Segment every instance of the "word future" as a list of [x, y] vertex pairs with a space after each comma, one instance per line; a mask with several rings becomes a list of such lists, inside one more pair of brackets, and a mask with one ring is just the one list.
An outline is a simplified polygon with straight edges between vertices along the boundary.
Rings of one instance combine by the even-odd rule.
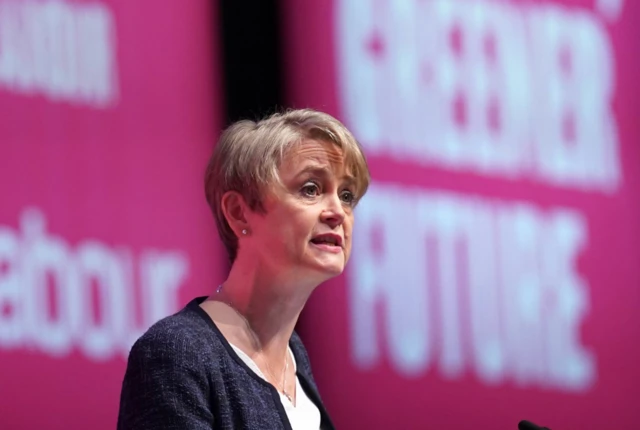
[[566, 210], [543, 212], [526, 203], [504, 203], [434, 192], [414, 191], [385, 185], [373, 187], [359, 208], [349, 286], [352, 353], [356, 366], [370, 370], [384, 355], [398, 372], [409, 377], [418, 377], [437, 364], [444, 377], [456, 378], [469, 369], [487, 383], [497, 383], [509, 379], [522, 386], [533, 385], [570, 390], [585, 390], [596, 378], [595, 358], [580, 343], [580, 323], [587, 314], [589, 303], [587, 285], [576, 271], [574, 261], [587, 239], [586, 222], [579, 213]]

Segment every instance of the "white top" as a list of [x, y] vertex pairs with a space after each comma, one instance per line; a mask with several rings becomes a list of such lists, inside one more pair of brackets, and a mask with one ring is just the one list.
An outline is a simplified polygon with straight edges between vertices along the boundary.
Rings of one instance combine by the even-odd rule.
[[[300, 384], [298, 377], [296, 375], [296, 399], [296, 405], [294, 406], [287, 397], [280, 393], [280, 399], [284, 408], [293, 430], [316, 430], [320, 429], [321, 419], [320, 411], [317, 407], [309, 398]], [[250, 369], [266, 381], [268, 381], [255, 362], [246, 354], [235, 345], [231, 344], [234, 350]], [[290, 348], [288, 348], [294, 367], [294, 371], [297, 370], [295, 358]]]

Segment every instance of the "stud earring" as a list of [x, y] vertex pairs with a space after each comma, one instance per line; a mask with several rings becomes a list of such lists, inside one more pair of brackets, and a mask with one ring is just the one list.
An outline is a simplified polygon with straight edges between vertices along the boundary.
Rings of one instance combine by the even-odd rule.
[[245, 229], [243, 229], [242, 232], [243, 235], [247, 235], [247, 230]]

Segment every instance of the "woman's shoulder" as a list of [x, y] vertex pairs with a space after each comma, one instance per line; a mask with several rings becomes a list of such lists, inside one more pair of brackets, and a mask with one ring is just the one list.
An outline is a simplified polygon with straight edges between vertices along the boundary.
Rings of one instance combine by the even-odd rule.
[[215, 350], [220, 348], [221, 344], [209, 322], [197, 311], [198, 305], [195, 299], [181, 310], [154, 323], [143, 335], [138, 338], [131, 348], [130, 357], [135, 356], [161, 355], [168, 359], [174, 357], [181, 359], [189, 357], [193, 359], [201, 355], [210, 355]]
[[220, 342], [215, 333], [198, 311], [198, 303], [192, 302], [180, 311], [155, 323], [134, 343], [130, 351], [121, 391], [118, 428], [136, 429], [167, 428], [211, 428], [213, 417], [210, 407], [210, 401], [212, 382], [221, 379], [220, 367], [217, 360], [210, 360], [214, 356], [222, 357], [218, 346]]

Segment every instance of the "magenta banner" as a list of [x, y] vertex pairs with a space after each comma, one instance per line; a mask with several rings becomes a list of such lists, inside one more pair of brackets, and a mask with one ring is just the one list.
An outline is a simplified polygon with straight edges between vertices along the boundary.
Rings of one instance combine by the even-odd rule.
[[370, 192], [356, 209], [353, 257], [345, 276], [319, 289], [305, 312], [303, 331], [323, 396], [339, 428], [515, 428], [523, 418], [557, 429], [635, 428], [640, 387], [640, 150], [638, 52], [640, 5], [630, 1], [445, 1], [336, 0], [307, 2], [286, 1], [284, 21], [290, 104], [323, 109], [343, 120], [365, 147], [374, 178]]
[[130, 344], [152, 323], [178, 309], [197, 294], [206, 294], [222, 273], [224, 259], [203, 192], [203, 172], [220, 124], [218, 69], [213, 67], [217, 47], [213, 40], [214, 5], [205, 1], [173, 2], [0, 0], [0, 193], [3, 199], [0, 208], [0, 429], [115, 429], [120, 389]]

